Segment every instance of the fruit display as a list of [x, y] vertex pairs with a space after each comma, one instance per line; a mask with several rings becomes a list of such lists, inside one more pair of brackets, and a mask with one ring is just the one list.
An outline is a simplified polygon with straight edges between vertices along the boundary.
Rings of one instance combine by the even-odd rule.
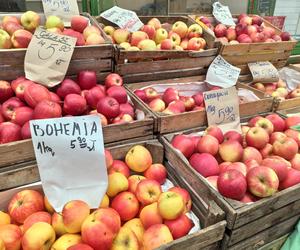
[[205, 39], [203, 37], [203, 28], [198, 24], [192, 24], [188, 26], [184, 21], [177, 21], [173, 23], [163, 23], [157, 18], [151, 18], [140, 30], [131, 33], [127, 30], [110, 26], [105, 26], [103, 29], [105, 33], [109, 36], [112, 42], [119, 45], [127, 51], [137, 51], [174, 50], [180, 50], [178, 51], [186, 50], [201, 51], [205, 49], [207, 44]]
[[1, 105], [0, 124], [0, 144], [31, 138], [29, 125], [29, 121], [33, 119], [38, 119], [55, 118], [65, 116], [75, 116], [92, 114], [96, 114], [100, 116], [102, 125], [128, 123], [138, 118], [134, 107], [131, 103], [123, 84], [123, 80], [118, 74], [112, 73], [107, 76], [103, 85], [98, 85], [97, 82], [96, 72], [92, 71], [79, 71], [76, 81], [66, 77], [58, 87], [50, 90], [43, 86], [33, 82], [22, 76], [10, 82], [4, 81], [0, 81], [0, 101]]
[[76, 44], [78, 46], [93, 45], [97, 45], [102, 44], [106, 42], [99, 28], [95, 26], [89, 25], [89, 19], [83, 16], [73, 16], [71, 20], [71, 27], [69, 28], [64, 27], [64, 23], [59, 17], [55, 16], [48, 16], [43, 25], [41, 21], [41, 16], [37, 13], [33, 11], [28, 11], [24, 13], [19, 17], [7, 15], [2, 18], [0, 25], [0, 49], [21, 48], [27, 48], [30, 42], [35, 29], [42, 25], [48, 31], [57, 34], [65, 35], [73, 37], [77, 39]]
[[[160, 112], [167, 115], [177, 114], [185, 112], [194, 111], [200, 111], [205, 110], [205, 105], [203, 96], [203, 92], [215, 90], [220, 89], [220, 87], [198, 82], [199, 83], [186, 83], [185, 85], [181, 83], [176, 85], [176, 83], [169, 83], [164, 86], [164, 84], [154, 85], [149, 86], [137, 89], [133, 91], [136, 96], [142, 101], [147, 104], [150, 109], [155, 112]], [[260, 100], [254, 93], [244, 88], [242, 93], [238, 88], [239, 104]]]
[[287, 32], [282, 32], [269, 25], [264, 22], [264, 19], [257, 15], [249, 16], [243, 13], [239, 15], [237, 19], [235, 19], [236, 25], [237, 26], [227, 27], [221, 23], [214, 25], [209, 18], [202, 16], [196, 18], [196, 21], [203, 23], [215, 32], [214, 33], [218, 40], [225, 44], [253, 43], [269, 43], [285, 41], [291, 41], [291, 35]]
[[218, 126], [210, 126], [204, 131], [203, 135], [195, 134], [179, 134], [174, 136], [171, 141], [172, 146], [183, 154], [188, 160], [190, 165], [196, 172], [205, 177], [208, 183], [217, 190], [225, 197], [240, 201], [245, 203], [254, 202], [262, 198], [268, 197], [280, 191], [300, 183], [300, 164], [299, 157], [300, 135], [294, 126], [300, 123], [300, 116], [292, 116], [284, 119], [277, 114], [270, 114], [265, 117], [259, 116], [252, 117], [246, 125], [242, 125], [242, 135], [235, 131], [229, 131], [224, 134]]
[[6, 249], [25, 250], [39, 249], [52, 250], [92, 249], [96, 250], [113, 249], [155, 249], [160, 246], [187, 235], [194, 226], [194, 221], [190, 219], [192, 203], [189, 192], [185, 189], [178, 186], [172, 186], [167, 178], [167, 169], [160, 163], [155, 163], [149, 150], [144, 145], [134, 145], [127, 151], [126, 156], [122, 160], [114, 159], [110, 151], [105, 149], [106, 164], [108, 175], [108, 187], [105, 195], [100, 204], [98, 209], [92, 210], [85, 202], [78, 200], [72, 200], [65, 204], [61, 212], [55, 212], [46, 196], [37, 190], [27, 189], [20, 190], [14, 193], [8, 204], [6, 212], [0, 212], [0, 239]]
[[250, 86], [258, 90], [263, 92], [267, 95], [274, 97], [282, 101], [287, 99], [291, 99], [295, 98], [300, 97], [300, 83], [297, 85], [295, 89], [290, 90], [288, 87], [286, 82], [281, 79], [280, 78], [278, 82], [266, 83], [262, 83], [258, 82], [256, 83], [252, 83]]

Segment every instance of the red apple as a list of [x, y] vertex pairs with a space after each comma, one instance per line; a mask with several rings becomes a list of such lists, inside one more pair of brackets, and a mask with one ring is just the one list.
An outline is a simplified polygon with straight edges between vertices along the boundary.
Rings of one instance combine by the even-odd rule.
[[250, 193], [246, 192], [245, 196], [240, 200], [240, 202], [247, 203], [252, 203], [258, 200], [257, 199], [254, 195], [253, 195]]
[[210, 135], [218, 139], [219, 143], [222, 143], [224, 140], [223, 132], [222, 131], [219, 127], [212, 125], [210, 126], [205, 130], [205, 134]]
[[126, 103], [128, 99], [126, 89], [122, 86], [112, 86], [106, 92], [109, 97], [112, 97], [117, 100], [119, 104], [121, 104]]
[[4, 122], [0, 124], [0, 144], [21, 140], [21, 127], [18, 125], [14, 123], [10, 122]]
[[113, 160], [113, 162], [110, 168], [109, 169], [108, 174], [111, 174], [117, 172], [123, 174], [127, 179], [130, 175], [130, 170], [126, 163], [124, 161], [118, 160]]
[[23, 126], [25, 123], [33, 118], [33, 110], [29, 107], [17, 107], [13, 113], [12, 117], [11, 122], [15, 123], [21, 126]]
[[202, 137], [201, 137], [197, 146], [198, 152], [201, 153], [208, 153], [212, 155], [216, 155], [218, 152], [219, 148], [219, 144], [218, 140], [214, 137], [210, 135], [206, 135]]
[[270, 137], [269, 143], [272, 144], [277, 140], [280, 140], [288, 136], [284, 133], [280, 132], [273, 132]]
[[267, 143], [261, 150], [260, 148], [260, 152], [263, 158], [265, 158], [272, 155], [273, 151], [273, 146], [269, 143]]
[[89, 106], [95, 109], [97, 106], [97, 104], [100, 99], [105, 97], [105, 93], [103, 91], [99, 86], [95, 86], [88, 90], [85, 96], [86, 101]]
[[225, 25], [223, 24], [217, 24], [214, 29], [214, 32], [216, 36], [216, 37], [220, 38], [218, 37], [225, 37], [226, 35], [226, 31], [227, 29]]
[[237, 141], [229, 140], [231, 141], [224, 141], [219, 147], [219, 154], [224, 161], [232, 162], [236, 162], [241, 160], [243, 155], [243, 148], [241, 144]]
[[16, 95], [16, 89], [19, 83], [24, 81], [28, 79], [25, 78], [25, 76], [21, 76], [17, 78], [11, 82], [11, 86], [13, 90], [15, 93]]
[[153, 164], [144, 172], [144, 176], [148, 179], [150, 179], [155, 180], [161, 184], [161, 185], [165, 183], [167, 175], [167, 171], [165, 167], [161, 164], [157, 163], [158, 164]]
[[284, 135], [293, 139], [297, 142], [297, 143], [300, 148], [300, 132], [297, 131], [292, 129], [287, 129], [284, 133]]
[[27, 139], [31, 138], [31, 134], [29, 121], [27, 122], [22, 126], [21, 131], [21, 135], [22, 139]]
[[166, 104], [167, 105], [173, 101], [178, 100], [179, 100], [179, 94], [177, 90], [173, 88], [167, 88], [164, 92], [162, 98], [163, 100]]
[[153, 88], [152, 87], [148, 87], [144, 89], [147, 99], [148, 103], [149, 102], [154, 99], [158, 98], [159, 96], [158, 92]]
[[291, 128], [293, 126], [300, 124], [300, 116], [292, 116], [285, 119], [286, 128]]
[[100, 99], [97, 105], [97, 111], [102, 114], [109, 119], [117, 117], [120, 113], [120, 108], [119, 104], [115, 98], [111, 97], [105, 97], [101, 99]]
[[71, 21], [71, 28], [76, 31], [82, 33], [83, 33], [84, 29], [88, 26], [89, 21], [88, 18], [86, 18], [82, 16], [72, 16]]
[[25, 90], [24, 94], [24, 98], [26, 102], [30, 107], [34, 108], [40, 101], [47, 100], [51, 100], [51, 96], [49, 90], [45, 87], [41, 85], [37, 84], [30, 84]]
[[219, 172], [222, 172], [232, 169], [236, 170], [240, 172], [246, 177], [247, 173], [247, 167], [244, 163], [240, 162], [233, 162], [235, 163], [231, 163], [224, 167], [223, 167], [222, 171]]
[[44, 119], [53, 118], [57, 118], [62, 116], [62, 110], [61, 106], [57, 103], [52, 101], [45, 100], [40, 102], [35, 106], [33, 114], [33, 116], [34, 119]]
[[198, 93], [192, 96], [193, 100], [194, 98], [195, 103], [197, 106], [201, 106], [203, 103], [203, 99], [204, 101], [203, 97], [203, 93], [201, 92]]
[[265, 118], [261, 118], [259, 119], [258, 119], [254, 125], [254, 127], [260, 127], [266, 130], [266, 131], [270, 136], [273, 133], [274, 129], [273, 123], [269, 120]]
[[237, 24], [235, 28], [236, 30], [237, 36], [240, 36], [242, 34], [246, 34], [247, 25], [243, 24], [239, 24], [241, 23]]
[[84, 90], [88, 90], [97, 85], [97, 79], [96, 72], [94, 71], [89, 71], [85, 70], [87, 71], [80, 71], [77, 77], [78, 77], [78, 83], [81, 89]]
[[55, 93], [54, 92], [50, 92], [51, 100], [51, 101], [55, 102], [59, 104], [61, 103], [61, 100], [59, 96]]
[[252, 17], [252, 24], [254, 25], [258, 25], [259, 26], [263, 23], [263, 19], [259, 16], [256, 15]]
[[258, 167], [255, 167], [250, 169], [247, 175], [247, 182], [249, 191], [256, 196], [261, 197], [267, 197], [272, 195], [278, 190], [279, 184], [279, 180], [274, 170], [270, 168], [262, 166]]
[[195, 101], [192, 97], [186, 96], [180, 96], [180, 100], [184, 102], [185, 108], [186, 111], [190, 111], [194, 109], [193, 108], [195, 107]]
[[180, 134], [175, 136], [174, 136], [171, 142], [172, 146], [178, 150], [187, 158], [189, 158], [193, 153], [195, 149], [194, 143], [193, 142], [190, 137], [189, 137], [185, 135]]
[[123, 84], [123, 80], [121, 76], [115, 73], [112, 73], [108, 75], [105, 80], [105, 85], [108, 89], [109, 88], [113, 86], [122, 86]]
[[4, 118], [8, 120], [12, 120], [11, 119], [16, 108], [25, 106], [25, 105], [19, 98], [15, 97], [11, 97], [11, 98], [4, 102], [2, 106], [1, 107], [1, 111]]
[[6, 81], [0, 80], [0, 103], [2, 103], [9, 99], [10, 98], [14, 95], [14, 92], [12, 88], [10, 83]]
[[217, 183], [218, 191], [225, 197], [237, 200], [241, 200], [244, 196], [246, 192], [247, 188], [247, 184], [246, 179], [239, 171], [232, 169], [234, 170], [229, 170], [224, 172], [220, 174]]
[[155, 35], [156, 31], [154, 27], [150, 25], [144, 25], [140, 30], [146, 33], [147, 33], [147, 34], [149, 38], [149, 39], [154, 40]]
[[249, 160], [245, 162], [245, 163], [247, 167], [247, 171], [249, 171], [250, 168], [251, 170], [251, 168], [260, 166], [258, 162], [257, 161], [252, 159], [253, 160]]
[[291, 166], [292, 168], [297, 170], [300, 171], [300, 154], [298, 153], [293, 157], [294, 158], [290, 160]]
[[299, 148], [297, 143], [294, 139], [287, 137], [278, 140], [273, 143], [273, 152], [274, 154], [282, 157], [287, 160], [291, 160], [295, 155], [298, 151]]
[[296, 170], [292, 168], [290, 168], [289, 170], [288, 168], [287, 178], [286, 176], [285, 180], [280, 183], [279, 188], [281, 190], [285, 189], [298, 184], [300, 183], [300, 171]]
[[240, 43], [252, 43], [252, 39], [246, 34], [242, 34], [237, 37], [237, 41]]
[[118, 124], [131, 122], [133, 121], [133, 117], [128, 114], [121, 114], [119, 115], [113, 119], [112, 124]]
[[242, 17], [239, 21], [239, 23], [249, 25], [253, 24], [252, 23], [252, 18], [248, 16], [246, 16]]
[[219, 174], [219, 168], [217, 160], [210, 154], [206, 153], [198, 154], [200, 153], [195, 153], [190, 157], [189, 161], [190, 165], [199, 173], [203, 176], [205, 177], [217, 175]]
[[269, 136], [265, 129], [264, 129], [260, 127], [254, 127], [250, 128], [246, 135], [246, 141], [248, 146], [251, 146], [256, 148], [257, 149], [261, 149], [265, 147], [265, 146], [269, 141]]
[[80, 95], [76, 94], [69, 94], [65, 97], [64, 101], [63, 110], [66, 114], [71, 115], [82, 115], [87, 109], [87, 104], [85, 98]]
[[248, 126], [250, 127], [254, 127], [256, 122], [260, 119], [264, 117], [261, 116], [257, 116], [252, 118], [248, 121]]
[[66, 78], [66, 80], [65, 78], [57, 89], [56, 92], [59, 97], [63, 99], [69, 94], [76, 94], [80, 95], [81, 94], [81, 90], [79, 85], [77, 83], [70, 79]]
[[143, 90], [138, 89], [134, 91], [134, 94], [140, 98], [143, 102], [147, 102], [148, 100], [147, 96], [144, 90]]
[[193, 224], [192, 220], [188, 218], [184, 213], [176, 219], [172, 220], [165, 220], [164, 223], [169, 229], [172, 235], [174, 240], [182, 237], [188, 234], [191, 229], [192, 229], [193, 225]]
[[277, 175], [278, 178], [280, 182], [284, 180], [287, 176], [288, 168], [288, 166], [283, 158], [281, 159], [280, 159], [281, 157], [276, 158], [272, 157], [268, 158], [265, 158], [261, 163], [262, 166], [268, 167], [274, 170]]
[[230, 140], [234, 140], [239, 142], [241, 144], [243, 143], [243, 139], [241, 134], [236, 131], [229, 131], [225, 133], [224, 136], [224, 140], [226, 141]]
[[287, 32], [282, 32], [280, 35], [280, 36], [283, 42], [284, 41], [289, 41], [291, 38], [290, 34]]
[[134, 118], [135, 115], [134, 108], [130, 103], [122, 103], [124, 104], [120, 104], [120, 114], [128, 114], [132, 117]]
[[236, 40], [237, 35], [236, 32], [235, 28], [233, 27], [229, 27], [226, 31], [226, 36], [229, 41]]
[[244, 148], [242, 161], [245, 163], [246, 161], [251, 160], [256, 160], [259, 164], [262, 160], [262, 156], [261, 154], [256, 148], [248, 146], [249, 147]]

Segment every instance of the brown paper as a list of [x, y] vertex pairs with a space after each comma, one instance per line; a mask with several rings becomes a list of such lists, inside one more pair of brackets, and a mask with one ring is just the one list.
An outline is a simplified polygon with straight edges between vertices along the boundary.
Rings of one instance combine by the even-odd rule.
[[216, 125], [222, 129], [223, 133], [231, 130], [235, 130], [241, 132], [240, 120], [239, 109], [239, 100], [236, 88], [234, 86], [229, 88], [221, 89], [212, 91], [204, 92], [204, 99], [206, 110], [207, 115], [208, 125]]
[[271, 62], [266, 61], [264, 62], [260, 62], [248, 63], [248, 66], [252, 75], [253, 79], [253, 82], [263, 82], [267, 83], [272, 82], [278, 82], [279, 80], [279, 74], [277, 70]]
[[79, 11], [78, 7], [77, 0], [42, 0], [44, 12], [46, 16], [47, 17], [53, 15], [60, 17], [62, 19], [66, 26], [70, 26], [70, 23], [72, 16], [79, 15]]
[[25, 71], [26, 78], [27, 78], [33, 81], [49, 87], [52, 87], [58, 84], [63, 80], [68, 69], [69, 64], [73, 53], [76, 42], [76, 38], [71, 37], [57, 34], [49, 32], [41, 28], [37, 28], [35, 32], [30, 43], [26, 52], [24, 63]]

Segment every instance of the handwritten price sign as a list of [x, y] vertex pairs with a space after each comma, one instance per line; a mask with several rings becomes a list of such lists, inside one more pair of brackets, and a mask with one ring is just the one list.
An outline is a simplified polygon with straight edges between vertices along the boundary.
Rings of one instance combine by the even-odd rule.
[[216, 19], [221, 23], [228, 26], [234, 26], [236, 25], [234, 21], [233, 20], [231, 13], [228, 7], [229, 6], [224, 6], [220, 3], [219, 2], [215, 2], [213, 5], [213, 14]]
[[82, 200], [86, 202], [93, 208], [97, 208], [106, 191], [107, 185], [107, 171], [105, 161], [103, 138], [100, 120], [99, 116], [83, 116], [79, 117], [67, 117], [54, 119], [32, 120], [30, 126], [35, 154], [44, 191], [56, 211], [60, 211], [64, 204], [70, 200]]
[[138, 17], [135, 12], [128, 10], [120, 8], [120, 7], [115, 6], [110, 9], [102, 13], [101, 16], [102, 17], [119, 26], [120, 28], [128, 30], [132, 32], [139, 30], [144, 24], [142, 23]]
[[40, 28], [38, 28], [35, 32], [32, 39], [26, 52], [24, 64], [26, 78], [36, 82], [40, 83], [49, 87], [52, 87], [60, 83], [64, 78], [68, 68], [74, 49], [76, 42], [76, 38], [71, 37], [52, 33]]
[[248, 63], [248, 66], [253, 78], [253, 82], [267, 82], [265, 83], [273, 82], [277, 82], [279, 79], [279, 74], [277, 69], [275, 68], [273, 64], [267, 61], [263, 61], [265, 62], [260, 62]]
[[75, 0], [42, 0], [44, 12], [46, 16], [47, 17], [51, 15], [54, 15], [59, 17], [64, 21], [65, 25], [70, 25], [70, 21], [73, 15], [79, 15], [79, 11], [77, 1]]
[[204, 93], [204, 98], [207, 115], [208, 123], [210, 125], [217, 125], [221, 128], [224, 133], [230, 130], [235, 130], [241, 133], [240, 123], [239, 108], [238, 95], [234, 86], [230, 88], [222, 89], [210, 91]]
[[206, 78], [206, 82], [207, 82], [212, 85], [217, 86], [224, 88], [228, 88], [234, 86], [236, 83], [238, 79], [241, 69], [238, 68], [233, 66], [226, 61], [222, 56], [218, 55], [211, 64], [207, 72]]

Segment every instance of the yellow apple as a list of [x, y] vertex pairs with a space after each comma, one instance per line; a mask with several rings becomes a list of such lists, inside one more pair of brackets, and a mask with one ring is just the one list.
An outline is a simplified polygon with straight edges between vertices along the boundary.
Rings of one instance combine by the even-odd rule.
[[54, 213], [52, 216], [52, 226], [55, 231], [57, 236], [60, 236], [67, 233], [67, 231], [65, 227], [63, 222], [63, 218], [61, 214], [57, 213]]
[[108, 177], [108, 185], [107, 194], [109, 197], [113, 197], [117, 195], [119, 193], [128, 189], [128, 181], [126, 177], [122, 174], [118, 172], [117, 172], [110, 174]]
[[131, 229], [135, 234], [137, 238], [141, 245], [142, 245], [142, 243], [144, 232], [145, 231], [142, 223], [141, 219], [137, 218], [135, 218], [126, 222], [123, 226], [123, 227], [127, 227]]
[[10, 224], [11, 222], [11, 220], [9, 214], [2, 211], [0, 211], [0, 226], [3, 225]]
[[152, 165], [152, 158], [151, 154], [148, 149], [141, 145], [136, 145], [129, 150], [125, 157], [126, 164], [128, 165], [131, 170], [138, 172], [143, 172]]
[[110, 202], [109, 198], [107, 194], [105, 194], [99, 206], [99, 208], [105, 208], [109, 207]]
[[66, 250], [70, 247], [79, 243], [82, 243], [82, 240], [80, 235], [76, 234], [65, 234], [56, 240], [52, 246], [51, 250]]
[[130, 228], [126, 227], [122, 227], [115, 238], [112, 244], [111, 250], [128, 250], [126, 249], [135, 250], [139, 250], [139, 242], [135, 234]]
[[155, 249], [159, 247], [172, 241], [173, 241], [173, 238], [171, 233], [169, 229], [166, 225], [162, 224], [157, 224], [150, 227], [150, 228], [145, 231], [143, 238], [143, 250], [150, 250]]
[[184, 212], [185, 208], [185, 204], [183, 200], [182, 196], [177, 193], [170, 191], [161, 194], [158, 200], [158, 208], [159, 212], [163, 219], [170, 220], [176, 219], [177, 218]]
[[161, 28], [157, 29], [159, 30], [156, 30], [155, 36], [154, 41], [155, 39], [156, 44], [160, 44], [163, 40], [167, 39], [168, 35], [168, 33], [165, 29]]

